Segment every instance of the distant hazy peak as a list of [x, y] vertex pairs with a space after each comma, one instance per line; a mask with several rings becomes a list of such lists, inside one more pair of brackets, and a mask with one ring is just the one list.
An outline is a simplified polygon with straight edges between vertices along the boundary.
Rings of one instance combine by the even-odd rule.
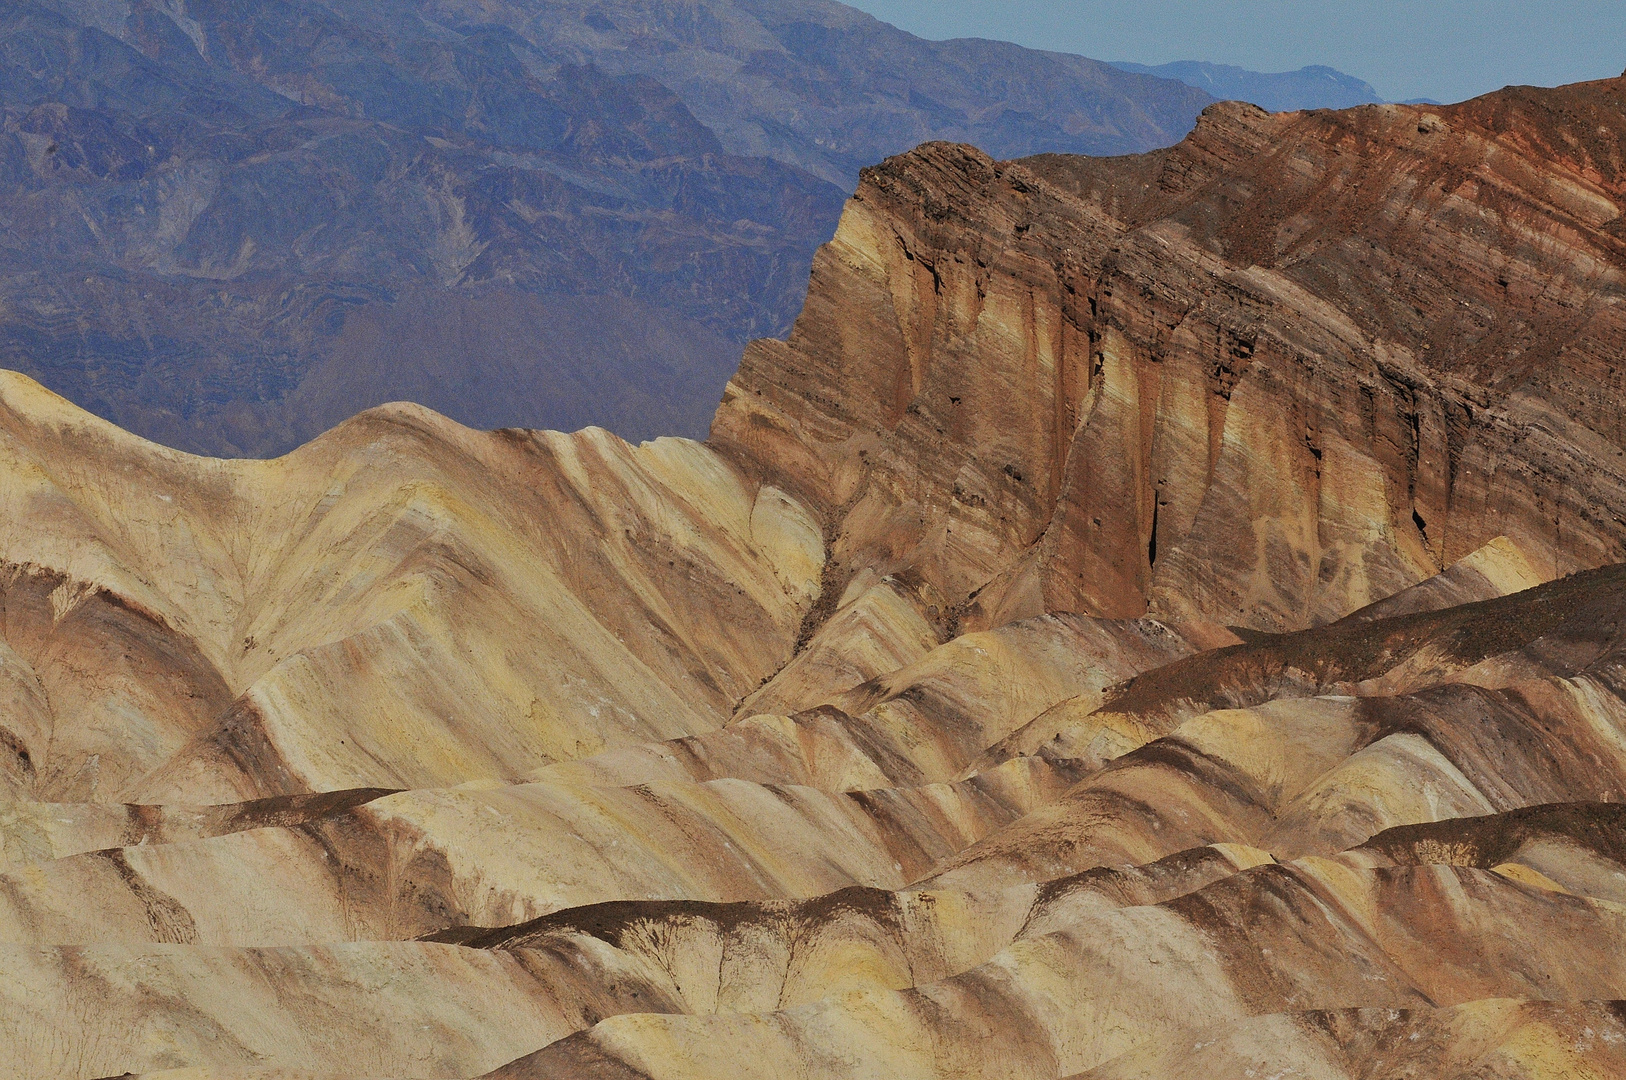
[[1124, 71], [1173, 79], [1203, 90], [1219, 99], [1247, 101], [1271, 111], [1287, 111], [1317, 108], [1346, 108], [1384, 100], [1369, 83], [1327, 66], [1313, 65], [1289, 72], [1262, 73], [1235, 66], [1188, 60], [1153, 66], [1115, 61], [1111, 65]]

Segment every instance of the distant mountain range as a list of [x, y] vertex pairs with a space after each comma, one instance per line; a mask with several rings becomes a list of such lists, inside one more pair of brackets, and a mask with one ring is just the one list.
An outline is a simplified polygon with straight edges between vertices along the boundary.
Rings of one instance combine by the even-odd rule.
[[1309, 66], [1293, 71], [1277, 73], [1261, 73], [1235, 66], [1196, 61], [1183, 61], [1154, 66], [1114, 61], [1113, 66], [1128, 72], [1176, 80], [1202, 90], [1218, 99], [1247, 101], [1274, 112], [1322, 108], [1341, 109], [1384, 100], [1369, 83], [1326, 66]]
[[1177, 142], [1212, 97], [1182, 82], [1130, 73], [1100, 62], [987, 41], [925, 42], [841, 4], [806, 0], [259, 0], [25, 0], [0, 9], [0, 366], [17, 369], [136, 433], [185, 449], [216, 454], [274, 455], [369, 405], [409, 397], [477, 427], [605, 425], [628, 437], [702, 433], [745, 339], [785, 332], [804, 292], [814, 249], [829, 236], [860, 168], [934, 138], [971, 142], [1002, 158], [1051, 151], [1121, 155]]

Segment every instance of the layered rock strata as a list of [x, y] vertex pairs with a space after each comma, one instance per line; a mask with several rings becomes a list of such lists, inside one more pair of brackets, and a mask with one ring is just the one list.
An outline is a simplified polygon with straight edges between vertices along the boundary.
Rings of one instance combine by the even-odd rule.
[[1626, 513], [1620, 409], [1622, 84], [1617, 81], [1551, 91], [1513, 90], [1452, 108], [1369, 106], [1342, 112], [1268, 114], [1240, 103], [1210, 107], [1191, 136], [1174, 149], [1131, 159], [1040, 158], [998, 164], [969, 147], [936, 145], [868, 170], [833, 242], [818, 256], [807, 305], [789, 340], [751, 347], [714, 423], [713, 441], [824, 515], [838, 582], [869, 567], [916, 574], [975, 627], [1051, 610], [1291, 629], [1332, 620], [1417, 582], [1503, 535], [1545, 576], [1619, 560]]

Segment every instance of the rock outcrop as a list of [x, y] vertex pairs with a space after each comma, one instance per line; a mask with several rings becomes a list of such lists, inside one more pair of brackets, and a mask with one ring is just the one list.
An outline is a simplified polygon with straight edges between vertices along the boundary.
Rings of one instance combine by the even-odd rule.
[[1620, 409], [1622, 85], [1617, 81], [1552, 91], [1515, 90], [1447, 109], [1376, 105], [1338, 113], [1268, 114], [1244, 105], [1212, 106], [1188, 140], [1166, 152], [1120, 161], [1056, 157], [997, 164], [969, 147], [931, 146], [868, 171], [835, 239], [817, 258], [808, 302], [789, 341], [753, 344], [714, 422], [712, 442], [818, 509], [828, 522], [836, 581], [873, 566], [919, 575], [974, 627], [1053, 610], [1288, 630], [1333, 620], [1423, 579], [1504, 535], [1546, 576], [1621, 559], [1626, 513]]
[[672, 439], [632, 446], [604, 432], [471, 431], [415, 406], [374, 409], [272, 462], [198, 459], [136, 439], [12, 373], [0, 387], [0, 1078], [232, 1078], [1032, 1078], [1610, 1076], [1626, 1064], [1626, 504], [1617, 293], [1626, 81], [1515, 91], [1459, 106], [1280, 115], [1218, 106], [1181, 147], [1142, 158], [991, 161], [966, 147], [935, 145], [866, 173], [789, 341], [753, 346], [704, 444]]

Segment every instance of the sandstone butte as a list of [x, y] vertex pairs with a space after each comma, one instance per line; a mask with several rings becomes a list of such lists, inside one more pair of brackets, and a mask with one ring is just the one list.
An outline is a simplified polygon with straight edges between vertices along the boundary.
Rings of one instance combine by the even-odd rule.
[[1610, 1077], [1626, 1075], [1626, 247], [1626, 79], [1549, 90], [1511, 89], [1461, 105], [1279, 114], [1221, 104], [1177, 147], [1141, 157], [995, 162], [968, 147], [933, 144], [869, 170], [817, 266], [793, 335], [750, 348], [703, 444], [667, 438], [633, 447], [605, 433], [474, 432], [411, 405], [370, 410], [277, 461], [211, 461], [141, 442], [14, 375], [0, 376], [0, 1070], [5, 1078], [877, 1078]]

